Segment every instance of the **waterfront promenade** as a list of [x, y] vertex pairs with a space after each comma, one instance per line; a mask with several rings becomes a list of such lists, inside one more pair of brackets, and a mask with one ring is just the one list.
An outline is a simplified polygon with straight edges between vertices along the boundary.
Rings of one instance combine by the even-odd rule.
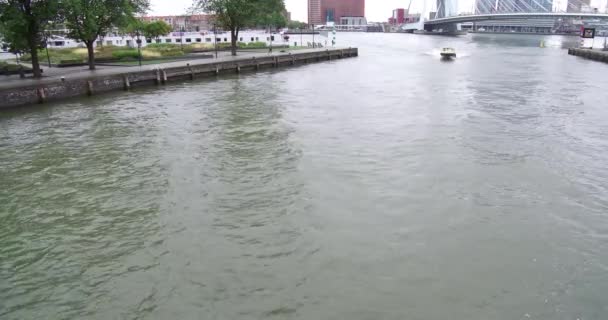
[[591, 49], [573, 48], [568, 49], [568, 54], [571, 55], [578, 56], [586, 59], [608, 63], [608, 51], [603, 51]]
[[358, 55], [358, 50], [354, 48], [324, 48], [322, 49], [303, 49], [290, 51], [286, 50], [270, 53], [266, 50], [241, 52], [238, 56], [231, 56], [225, 53], [217, 58], [184, 60], [141, 66], [101, 66], [96, 70], [90, 71], [86, 67], [56, 68], [44, 69], [45, 76], [41, 79], [22, 79], [12, 76], [0, 83], [0, 108], [24, 105], [62, 99], [77, 96], [94, 94], [149, 84], [162, 84], [175, 79], [193, 79], [198, 76], [216, 75], [227, 72], [240, 72], [247, 69], [257, 70], [266, 67], [276, 67], [328, 60], [335, 58], [353, 57]]

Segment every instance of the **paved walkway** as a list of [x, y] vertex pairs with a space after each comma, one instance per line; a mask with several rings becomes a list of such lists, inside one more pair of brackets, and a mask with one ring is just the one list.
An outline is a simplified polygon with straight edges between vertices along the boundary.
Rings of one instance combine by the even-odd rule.
[[[61, 68], [50, 68], [43, 66], [43, 78], [39, 79], [35, 79], [30, 76], [22, 80], [18, 75], [12, 76], [0, 76], [0, 90], [44, 84], [55, 82], [59, 80], [63, 77], [67, 79], [85, 79], [94, 76], [103, 76], [127, 73], [137, 71], [154, 70], [158, 68], [167, 68], [183, 66], [187, 64], [194, 65], [214, 64], [218, 62], [239, 60], [259, 56], [278, 56], [289, 55], [289, 49], [284, 52], [280, 52], [281, 49], [274, 49], [273, 53], [269, 54], [267, 49], [255, 50], [239, 51], [238, 56], [231, 56], [229, 52], [219, 52], [218, 58], [202, 58], [187, 60], [182, 60], [164, 63], [139, 66], [97, 66], [96, 70], [90, 70], [85, 66]], [[319, 51], [323, 51], [326, 49], [299, 49], [291, 51], [301, 53]]]

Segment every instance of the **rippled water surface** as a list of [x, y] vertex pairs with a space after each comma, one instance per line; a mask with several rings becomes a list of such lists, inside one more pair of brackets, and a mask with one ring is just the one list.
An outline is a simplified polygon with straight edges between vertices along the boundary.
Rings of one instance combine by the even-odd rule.
[[[360, 47], [360, 57], [286, 69], [189, 82], [0, 113], [0, 319], [26, 319], [608, 319], [608, 65], [569, 56], [562, 50], [577, 38], [546, 37], [547, 49], [538, 49], [539, 36], [481, 35], [453, 38], [390, 34], [338, 34], [338, 43]], [[440, 47], [455, 46], [460, 58], [450, 63], [437, 59]]]

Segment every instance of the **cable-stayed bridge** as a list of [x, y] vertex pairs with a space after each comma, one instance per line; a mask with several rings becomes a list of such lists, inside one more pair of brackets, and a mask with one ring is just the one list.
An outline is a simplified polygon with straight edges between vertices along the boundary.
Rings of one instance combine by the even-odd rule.
[[553, 20], [563, 18], [569, 18], [581, 20], [596, 20], [598, 19], [608, 21], [608, 14], [595, 12], [589, 7], [590, 0], [568, 0], [567, 6], [566, 10], [561, 12], [554, 9], [553, 0], [475, 0], [474, 14], [458, 14], [458, 0], [437, 0], [436, 5], [436, 11], [423, 9], [420, 21], [401, 26], [402, 30], [410, 31], [415, 30], [435, 31], [439, 30], [449, 32], [455, 31], [459, 30], [461, 23], [473, 22], [473, 23], [492, 20], [501, 21], [518, 20]]

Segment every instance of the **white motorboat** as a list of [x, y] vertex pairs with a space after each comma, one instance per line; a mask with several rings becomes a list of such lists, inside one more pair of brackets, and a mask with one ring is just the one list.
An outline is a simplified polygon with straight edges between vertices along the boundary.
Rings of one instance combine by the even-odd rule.
[[441, 50], [440, 54], [442, 58], [450, 59], [456, 57], [456, 53], [455, 49], [446, 47]]

